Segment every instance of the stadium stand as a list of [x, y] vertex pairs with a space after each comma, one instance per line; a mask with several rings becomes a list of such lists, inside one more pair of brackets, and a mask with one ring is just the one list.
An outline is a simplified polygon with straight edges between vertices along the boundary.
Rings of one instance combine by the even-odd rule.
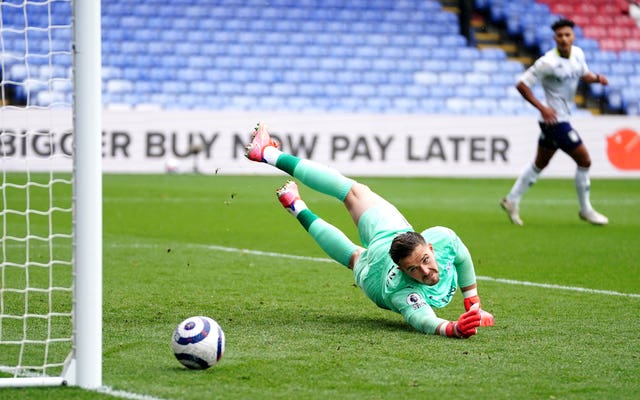
[[637, 115], [640, 89], [635, 85], [636, 77], [640, 75], [640, 29], [629, 13], [629, 2], [625, 0], [593, 0], [586, 2], [579, 0], [476, 0], [476, 7], [490, 18], [492, 23], [504, 26], [510, 35], [521, 41], [523, 45], [539, 55], [553, 47], [552, 32], [548, 27], [560, 16], [572, 19], [576, 24], [576, 44], [584, 50], [591, 68], [596, 71], [601, 71], [609, 76], [609, 84], [606, 88], [601, 85], [590, 85], [586, 94], [601, 101], [604, 112]]
[[[114, 108], [215, 109], [426, 113], [535, 115], [513, 88], [515, 79], [526, 67], [520, 62], [511, 60], [501, 48], [472, 48], [460, 31], [457, 15], [435, 0], [355, 0], [346, 2], [338, 0], [259, 0], [177, 0], [172, 2], [114, 0], [102, 3], [104, 106]], [[638, 38], [636, 26], [611, 21], [634, 21], [622, 9], [606, 6], [619, 1], [593, 1], [602, 5], [584, 8], [575, 1], [475, 0], [476, 9], [490, 17], [492, 23], [501, 24], [527, 48], [541, 51], [553, 45], [548, 25], [561, 14], [583, 22], [577, 30], [578, 42], [593, 64], [613, 77], [609, 89], [595, 84], [589, 95], [605, 100], [609, 111], [624, 113], [637, 112], [640, 89], [636, 86], [640, 53], [633, 43]], [[61, 87], [63, 94], [38, 95], [44, 71], [36, 58], [29, 60], [28, 78], [26, 62], [4, 63], [3, 76], [16, 84], [18, 101], [25, 103], [28, 90], [30, 103], [44, 105], [70, 95], [69, 88]], [[27, 43], [19, 37], [8, 38], [5, 30], [5, 49], [18, 49], [28, 45], [35, 53], [45, 46], [47, 38], [33, 36]], [[6, 10], [2, 15], [4, 28], [13, 25], [24, 26], [23, 14]], [[54, 72], [68, 74], [70, 69], [68, 65]], [[68, 43], [68, 38], [61, 37], [59, 43]], [[26, 86], [27, 79], [36, 80]]]

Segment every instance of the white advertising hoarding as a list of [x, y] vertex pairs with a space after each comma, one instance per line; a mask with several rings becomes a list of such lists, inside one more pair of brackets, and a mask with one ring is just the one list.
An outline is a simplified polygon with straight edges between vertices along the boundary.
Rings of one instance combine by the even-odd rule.
[[[281, 142], [284, 151], [327, 164], [352, 176], [439, 176], [462, 177], [516, 177], [526, 163], [533, 161], [539, 131], [537, 120], [528, 117], [331, 114], [316, 114], [165, 111], [114, 111], [103, 112], [103, 171], [107, 173], [161, 173], [166, 171], [167, 163], [177, 165], [180, 171], [227, 174], [274, 174], [274, 169], [244, 159], [243, 152], [251, 131], [258, 121], [266, 122], [275, 138]], [[22, 170], [27, 159], [31, 170], [53, 166], [53, 170], [71, 170], [71, 160], [61, 156], [72, 151], [70, 117], [67, 110], [38, 113], [31, 109], [26, 119], [24, 110], [4, 110], [1, 121], [0, 147], [5, 170]], [[586, 144], [592, 159], [591, 177], [640, 178], [640, 118], [619, 116], [576, 117], [571, 123]], [[573, 177], [576, 164], [560, 150], [544, 173], [546, 177]]]

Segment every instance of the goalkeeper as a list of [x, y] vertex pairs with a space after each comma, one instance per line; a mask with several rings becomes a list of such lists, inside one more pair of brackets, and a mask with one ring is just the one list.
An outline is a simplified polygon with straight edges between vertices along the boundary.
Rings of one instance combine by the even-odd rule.
[[[342, 232], [314, 214], [300, 197], [297, 185], [294, 181], [289, 181], [277, 191], [278, 200], [300, 223], [318, 244], [332, 259], [353, 270], [356, 283], [374, 303], [381, 307], [401, 314], [410, 325], [421, 332], [457, 338], [467, 338], [477, 333], [477, 326], [494, 326], [494, 317], [480, 308], [474, 266], [468, 249], [451, 229], [440, 227], [432, 227], [418, 234], [394, 206], [364, 185], [344, 176], [337, 171], [312, 161], [284, 153], [278, 149], [277, 143], [271, 138], [265, 125], [259, 123], [244, 155], [251, 160], [267, 163], [287, 173], [313, 189], [341, 200], [345, 205], [357, 227], [363, 247], [356, 245]], [[438, 317], [433, 310], [447, 305], [459, 287], [463, 295], [465, 311], [457, 321], [449, 321]]]

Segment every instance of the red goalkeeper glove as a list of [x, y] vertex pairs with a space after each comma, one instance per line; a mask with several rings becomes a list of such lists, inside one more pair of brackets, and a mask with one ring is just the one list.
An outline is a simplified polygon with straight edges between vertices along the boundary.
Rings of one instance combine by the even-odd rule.
[[[481, 322], [480, 326], [495, 326], [495, 321], [493, 315], [483, 310], [480, 310], [481, 316]], [[464, 304], [465, 310], [469, 311], [472, 305], [477, 304], [480, 306], [480, 300], [478, 296], [472, 296], [463, 300]]]
[[480, 325], [481, 319], [481, 315], [479, 305], [470, 307], [470, 310], [462, 314], [459, 318], [457, 322], [449, 322], [446, 327], [446, 336], [450, 337], [467, 338], [477, 333], [477, 329]]

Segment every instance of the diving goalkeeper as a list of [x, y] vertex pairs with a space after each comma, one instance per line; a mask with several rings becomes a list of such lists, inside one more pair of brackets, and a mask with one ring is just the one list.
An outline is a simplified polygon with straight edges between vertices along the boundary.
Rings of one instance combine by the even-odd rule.
[[[297, 184], [290, 179], [277, 192], [277, 197], [285, 209], [291, 213], [318, 244], [331, 258], [353, 271], [356, 283], [375, 304], [382, 308], [401, 314], [410, 325], [421, 332], [456, 338], [467, 338], [477, 333], [478, 326], [494, 326], [494, 317], [480, 308], [474, 265], [468, 249], [452, 230], [444, 227], [432, 227], [420, 233], [416, 232], [399, 211], [390, 203], [364, 185], [344, 176], [337, 171], [310, 160], [304, 159], [282, 152], [270, 136], [266, 125], [258, 124], [244, 155], [252, 161], [267, 163], [287, 173], [312, 189], [336, 198], [343, 202], [357, 227], [363, 247], [356, 245], [342, 232], [313, 213], [300, 197]], [[458, 288], [462, 291], [465, 312], [455, 321], [449, 321], [438, 317], [433, 310], [447, 306]]]

